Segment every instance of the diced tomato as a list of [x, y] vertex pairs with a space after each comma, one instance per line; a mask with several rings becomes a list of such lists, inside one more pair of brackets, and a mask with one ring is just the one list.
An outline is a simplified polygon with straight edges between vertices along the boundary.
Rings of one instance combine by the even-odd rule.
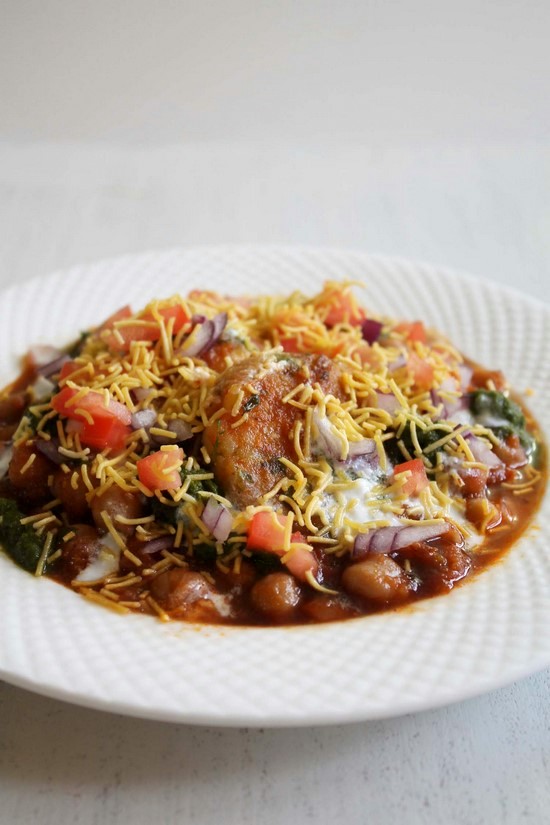
[[363, 366], [369, 367], [374, 371], [378, 370], [382, 367], [381, 358], [378, 352], [370, 345], [366, 342], [360, 342], [354, 349], [353, 354], [358, 356], [360, 361]]
[[131, 317], [132, 313], [131, 309], [129, 305], [125, 305], [111, 315], [103, 322], [99, 328], [100, 330], [107, 329], [113, 326], [116, 321], [123, 320]]
[[407, 368], [413, 378], [414, 383], [417, 388], [422, 390], [432, 388], [434, 377], [434, 370], [431, 364], [424, 360], [414, 353], [410, 353], [407, 362]]
[[[129, 349], [130, 343], [135, 340], [154, 342], [160, 338], [160, 329], [153, 316], [152, 312], [146, 312], [131, 323], [117, 326], [115, 332], [107, 337], [107, 345], [114, 350], [124, 350]], [[158, 310], [167, 325], [170, 319], [174, 320], [172, 331], [175, 336], [190, 318], [181, 304], [175, 304]], [[124, 320], [132, 314], [128, 315], [122, 315], [120, 319], [114, 319], [113, 323], [117, 320]], [[105, 324], [101, 328], [107, 328]]]
[[284, 351], [290, 353], [296, 353], [300, 351], [300, 346], [297, 337], [286, 337], [284, 338], [280, 338], [279, 342], [282, 346]]
[[274, 552], [281, 555], [284, 554], [284, 539], [286, 518], [277, 514], [272, 511], [262, 511], [254, 514], [248, 529], [247, 545], [247, 549], [251, 549], [269, 552]]
[[309, 547], [304, 541], [303, 537], [299, 532], [293, 534], [289, 552], [284, 556], [284, 563], [288, 570], [299, 580], [306, 581], [306, 574], [309, 570], [316, 578], [319, 566], [317, 560]]
[[476, 388], [494, 387], [496, 390], [501, 392], [506, 390], [508, 385], [504, 375], [500, 370], [490, 370], [479, 367], [475, 367], [473, 373], [471, 381], [472, 385]]
[[410, 341], [415, 342], [426, 343], [427, 337], [425, 326], [422, 321], [415, 321], [413, 322], [403, 322], [396, 325], [395, 330], [403, 334]]
[[268, 511], [257, 512], [253, 517], [248, 530], [247, 549], [258, 550], [270, 552], [284, 558], [284, 563], [287, 568], [296, 578], [306, 581], [306, 571], [311, 570], [315, 577], [318, 571], [318, 562], [300, 532], [296, 532], [291, 535], [290, 547], [288, 551], [284, 550], [285, 523], [287, 518]]
[[101, 393], [89, 391], [73, 404], [69, 403], [80, 390], [66, 386], [51, 399], [52, 408], [69, 419], [68, 432], [79, 432], [81, 443], [98, 451], [108, 448], [117, 453], [124, 448], [126, 439], [131, 433], [131, 414], [127, 407], [111, 398], [107, 406], [105, 404], [105, 396]]
[[365, 313], [357, 304], [353, 294], [349, 292], [335, 293], [331, 296], [331, 304], [328, 312], [325, 318], [325, 325], [330, 328], [340, 323], [348, 323], [354, 325], [360, 324], [365, 318]]
[[521, 444], [519, 437], [515, 434], [510, 434], [507, 438], [494, 447], [494, 451], [498, 457], [503, 461], [506, 466], [514, 469], [524, 466], [527, 462], [527, 456], [525, 450]]
[[404, 472], [408, 472], [411, 474], [402, 488], [405, 495], [416, 495], [428, 486], [428, 480], [424, 464], [421, 459], [414, 459], [398, 465], [394, 468], [394, 475], [396, 476]]
[[460, 492], [463, 498], [470, 498], [484, 496], [486, 492], [486, 486], [488, 478], [488, 469], [470, 467], [460, 469], [458, 474], [463, 483], [460, 488]]
[[191, 318], [180, 304], [175, 304], [175, 305], [158, 310], [166, 323], [171, 319], [174, 319], [173, 330], [173, 334], [177, 334], [181, 329]]
[[71, 387], [65, 386], [61, 391], [52, 397], [51, 404], [54, 410], [70, 419], [82, 421], [90, 423], [87, 415], [79, 412], [81, 409], [90, 415], [94, 420], [114, 418], [126, 425], [131, 424], [131, 413], [125, 405], [109, 397], [108, 405], [105, 404], [105, 394], [90, 390], [75, 402], [70, 403], [80, 390]]
[[67, 360], [69, 361], [64, 362], [61, 368], [59, 375], [59, 382], [63, 381], [80, 368], [79, 364], [72, 360]]
[[125, 447], [126, 439], [132, 432], [132, 428], [113, 416], [94, 419], [94, 424], [81, 420], [71, 419], [67, 425], [67, 432], [78, 432], [81, 443], [97, 451], [101, 451], [108, 448], [115, 453], [122, 451]]
[[151, 491], [159, 490], [163, 491], [178, 489], [181, 485], [180, 469], [184, 458], [184, 454], [181, 448], [166, 450], [159, 450], [136, 462], [139, 481]]

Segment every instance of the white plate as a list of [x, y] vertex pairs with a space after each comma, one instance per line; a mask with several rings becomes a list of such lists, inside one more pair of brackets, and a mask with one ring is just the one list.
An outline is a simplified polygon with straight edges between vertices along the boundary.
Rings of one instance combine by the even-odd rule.
[[[448, 595], [419, 603], [412, 609], [321, 626], [271, 629], [198, 627], [178, 623], [164, 624], [150, 617], [113, 614], [47, 579], [36, 579], [0, 556], [0, 677], [38, 692], [80, 704], [138, 716], [190, 723], [267, 726], [335, 723], [395, 715], [445, 704], [495, 688], [550, 664], [550, 498], [547, 494], [535, 524], [504, 560]], [[316, 291], [325, 278], [353, 278], [366, 283], [365, 301], [373, 310], [408, 319], [420, 318], [446, 332], [464, 352], [486, 366], [503, 368], [518, 390], [535, 389], [530, 405], [548, 435], [550, 400], [550, 309], [515, 292], [425, 265], [343, 251], [237, 247], [170, 251], [116, 259], [57, 273], [4, 292], [0, 304], [1, 385], [15, 376], [16, 360], [33, 342], [66, 343], [128, 301], [137, 310], [149, 297], [162, 297], [198, 286], [221, 290], [226, 293]]]

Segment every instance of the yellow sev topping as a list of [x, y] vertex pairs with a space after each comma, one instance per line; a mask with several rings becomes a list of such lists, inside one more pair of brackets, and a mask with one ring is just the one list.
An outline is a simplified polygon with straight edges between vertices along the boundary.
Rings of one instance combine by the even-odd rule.
[[[106, 530], [123, 554], [138, 568], [143, 562], [127, 548], [125, 528], [135, 528], [135, 537], [142, 542], [170, 534], [181, 556], [192, 554], [198, 544], [209, 544], [217, 552], [220, 569], [238, 569], [250, 522], [256, 512], [272, 510], [284, 517], [284, 553], [290, 553], [293, 531], [301, 531], [305, 538], [337, 553], [347, 552], [357, 532], [398, 523], [435, 522], [463, 515], [462, 496], [453, 495], [463, 482], [454, 468], [449, 469], [441, 457], [477, 465], [465, 435], [466, 427], [440, 421], [431, 388], [449, 402], [460, 396], [459, 374], [463, 356], [429, 330], [425, 340], [412, 339], [389, 318], [379, 318], [384, 334], [371, 345], [364, 340], [360, 326], [365, 313], [359, 307], [350, 283], [329, 282], [311, 299], [297, 292], [285, 297], [267, 296], [251, 301], [232, 300], [209, 292], [195, 292], [189, 297], [153, 301], [141, 312], [91, 332], [73, 361], [73, 371], [59, 383], [77, 392], [66, 402], [81, 422], [93, 427], [95, 418], [85, 403], [88, 393], [99, 393], [106, 411], [114, 401], [135, 416], [153, 410], [154, 422], [131, 429], [120, 453], [92, 449], [46, 404], [37, 409], [38, 434], [46, 440], [56, 436], [73, 491], [83, 486], [89, 503], [113, 487], [143, 496], [172, 513], [171, 519], [111, 517], [105, 509], [100, 513]], [[341, 393], [325, 393], [305, 363], [295, 386], [278, 401], [294, 413], [290, 454], [277, 456], [281, 473], [271, 488], [260, 491], [254, 504], [237, 511], [225, 490], [215, 491], [217, 447], [200, 443], [204, 430], [226, 420], [237, 443], [253, 420], [257, 410], [247, 402], [261, 391], [262, 379], [297, 354], [325, 354], [337, 365]], [[191, 345], [201, 341], [201, 328], [192, 317], [214, 318], [221, 313], [228, 313], [221, 356], [189, 355]], [[223, 398], [216, 397], [217, 382], [228, 366], [261, 352], [262, 367]], [[159, 450], [173, 457], [159, 472], [165, 479], [181, 474], [181, 485], [153, 490], [139, 477], [138, 462]], [[202, 515], [210, 499], [232, 512], [232, 536], [224, 545], [216, 540]], [[417, 496], [405, 492], [411, 473], [393, 474], [393, 465], [418, 458], [423, 462], [430, 484]], [[58, 529], [51, 510], [30, 519], [38, 533]], [[179, 441], [176, 423], [187, 425], [194, 441]], [[183, 565], [178, 556], [167, 554], [161, 568]], [[32, 474], [33, 452], [20, 472]], [[491, 440], [489, 432], [474, 425], [468, 429]], [[41, 565], [46, 563], [52, 539], [48, 538]], [[163, 610], [150, 597], [147, 602], [153, 611]], [[424, 365], [430, 380], [418, 372], [419, 362]], [[176, 312], [181, 312], [186, 320], [176, 326]], [[23, 429], [14, 440], [29, 436]], [[177, 455], [184, 448], [183, 467]]]

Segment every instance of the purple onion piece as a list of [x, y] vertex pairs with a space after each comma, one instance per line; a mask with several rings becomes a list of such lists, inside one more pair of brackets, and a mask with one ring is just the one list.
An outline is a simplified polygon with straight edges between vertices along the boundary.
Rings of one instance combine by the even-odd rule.
[[62, 367], [66, 362], [70, 360], [69, 356], [66, 354], [62, 354], [62, 355], [53, 360], [46, 364], [37, 368], [37, 373], [42, 376], [46, 377], [46, 378], [60, 371]]
[[180, 355], [191, 357], [196, 357], [207, 351], [211, 347], [214, 342], [214, 336], [215, 330], [213, 321], [207, 319], [204, 323], [195, 326], [190, 334], [183, 343], [180, 349]]
[[36, 445], [36, 449], [47, 458], [54, 463], [60, 465], [67, 461], [67, 458], [60, 454], [58, 449], [60, 445], [58, 439], [53, 438], [49, 440], [38, 438], [35, 443]]
[[431, 389], [430, 394], [432, 402], [435, 407], [442, 407], [440, 418], [445, 419], [452, 418], [457, 411], [467, 409], [468, 407], [468, 399], [463, 394], [458, 397], [445, 398], [440, 395], [440, 391], [447, 392], [454, 392], [463, 391], [462, 387], [458, 385], [455, 379], [451, 378], [447, 378], [441, 384], [438, 390]]
[[349, 443], [349, 449], [348, 458], [367, 457], [378, 455], [375, 440], [369, 438], [365, 438], [358, 441]]
[[361, 325], [362, 337], [367, 343], [371, 345], [376, 342], [379, 338], [383, 327], [382, 323], [373, 319], [365, 319]]
[[191, 319], [191, 322], [193, 326], [195, 325], [204, 323], [207, 319], [205, 315], [199, 314], [194, 314]]
[[377, 391], [376, 394], [378, 408], [382, 409], [391, 414], [393, 414], [399, 410], [401, 406], [399, 401], [393, 393], [383, 393]]
[[139, 402], [145, 401], [154, 391], [152, 388], [138, 387], [131, 390], [131, 394], [136, 401]]
[[227, 312], [217, 314], [212, 320], [207, 319], [202, 323], [195, 326], [189, 336], [183, 343], [180, 349], [180, 354], [189, 357], [197, 357], [208, 351], [217, 341], [225, 328], [228, 319]]
[[217, 341], [223, 332], [227, 324], [228, 320], [228, 315], [225, 311], [217, 314], [212, 320], [214, 325], [215, 339]]
[[388, 365], [388, 369], [393, 372], [407, 365], [407, 360], [405, 355], [401, 354], [392, 362]]
[[157, 413], [152, 409], [144, 409], [131, 414], [131, 425], [134, 430], [137, 430], [142, 428], [147, 431], [157, 421]]
[[48, 378], [40, 374], [29, 388], [32, 394], [33, 402], [43, 402], [50, 399], [55, 389], [56, 385]]
[[165, 549], [168, 549], [174, 547], [174, 538], [168, 535], [164, 535], [144, 543], [141, 547], [141, 552], [148, 555], [152, 555]]
[[174, 439], [167, 436], [155, 435], [150, 436], [156, 444], [162, 445], [179, 443], [187, 440], [193, 436], [193, 432], [190, 424], [184, 420], [175, 418], [167, 422], [165, 429], [176, 434]]
[[449, 522], [443, 522], [439, 524], [425, 525], [421, 521], [417, 524], [403, 527], [399, 526], [382, 527], [357, 536], [352, 551], [352, 558], [360, 559], [372, 554], [387, 554], [401, 550], [416, 542], [425, 541], [437, 538], [447, 532], [450, 528]]
[[319, 445], [323, 454], [332, 459], [339, 461], [343, 460], [342, 451], [342, 444], [335, 432], [333, 427], [327, 418], [314, 413], [313, 419], [317, 429], [318, 439]]
[[11, 442], [9, 442], [0, 446], [0, 479], [4, 478], [8, 471], [9, 465], [11, 461], [13, 453], [13, 446]]
[[468, 445], [476, 461], [477, 461], [486, 465], [490, 468], [499, 469], [503, 468], [504, 464], [493, 451], [488, 443], [470, 433], [465, 436], [467, 439]]
[[202, 519], [216, 540], [222, 542], [226, 541], [230, 533], [232, 524], [232, 518], [230, 513], [222, 503], [211, 497], [209, 498], [202, 514]]
[[48, 345], [42, 345], [38, 344], [30, 347], [28, 354], [36, 368], [44, 367], [55, 360], [64, 355], [63, 351], [55, 347]]
[[351, 557], [360, 559], [372, 553], [390, 553], [394, 538], [403, 527], [383, 527], [376, 530], [372, 530], [362, 534], [358, 534], [355, 539]]
[[437, 409], [437, 408], [441, 407], [440, 416], [441, 419], [446, 419], [448, 416], [444, 403], [438, 392], [432, 388], [430, 391], [430, 397], [432, 405]]
[[440, 524], [426, 525], [421, 524], [408, 526], [403, 528], [394, 541], [394, 551], [403, 549], [413, 543], [421, 541], [426, 541], [440, 537], [450, 529], [450, 525], [447, 521]]

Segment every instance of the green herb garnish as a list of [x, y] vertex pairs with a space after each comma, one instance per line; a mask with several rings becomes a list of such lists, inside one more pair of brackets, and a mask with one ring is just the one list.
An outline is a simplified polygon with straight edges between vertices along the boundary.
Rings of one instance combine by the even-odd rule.
[[24, 516], [12, 499], [0, 498], [0, 540], [5, 551], [17, 565], [30, 572], [35, 572], [44, 547], [43, 540], [37, 534], [30, 524], [21, 524], [21, 520]]

